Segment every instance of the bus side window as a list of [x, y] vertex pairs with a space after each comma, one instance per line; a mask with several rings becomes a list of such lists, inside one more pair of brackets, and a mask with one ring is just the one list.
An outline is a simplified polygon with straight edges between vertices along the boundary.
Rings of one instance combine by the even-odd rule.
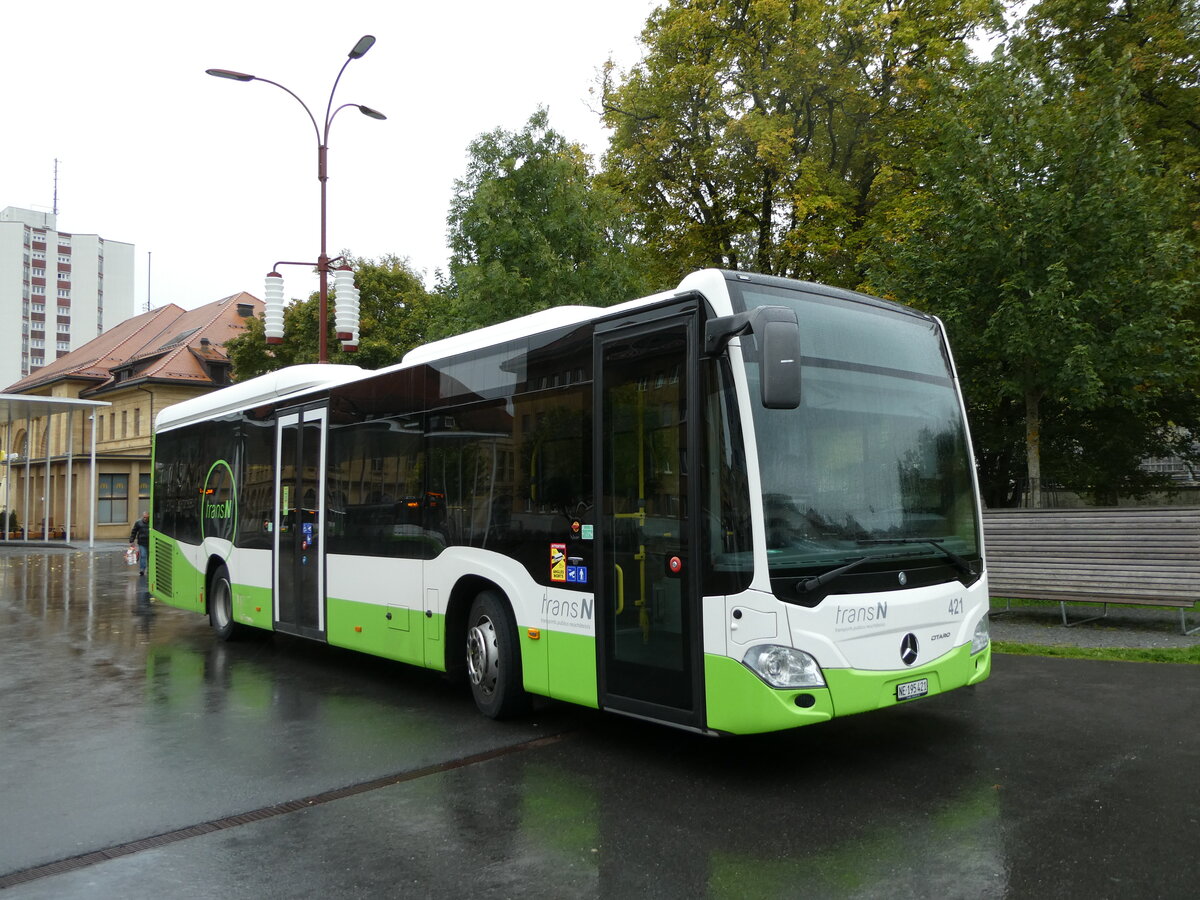
[[730, 594], [743, 590], [750, 584], [753, 570], [752, 537], [749, 488], [745, 474], [747, 467], [732, 378], [727, 360], [715, 358], [704, 365], [704, 451], [703, 517], [702, 522], [707, 591]]

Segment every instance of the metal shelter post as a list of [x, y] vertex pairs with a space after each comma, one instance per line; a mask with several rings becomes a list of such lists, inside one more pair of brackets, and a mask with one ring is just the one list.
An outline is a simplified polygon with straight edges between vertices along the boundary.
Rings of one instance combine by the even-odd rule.
[[44, 432], [45, 440], [45, 469], [42, 499], [42, 520], [43, 540], [48, 542], [50, 538], [50, 523], [52, 496], [51, 465], [51, 439], [52, 435], [51, 428], [53, 417], [47, 414]]
[[73, 462], [74, 410], [67, 412], [67, 451], [66, 474], [66, 485], [64, 495], [64, 542], [69, 542], [71, 538], [72, 512], [72, 505], [74, 500], [73, 481]]
[[90, 496], [89, 507], [90, 511], [89, 526], [89, 548], [94, 547], [95, 540], [96, 512], [96, 498], [98, 477], [96, 463], [96, 414], [94, 410], [90, 417], [91, 425], [90, 458]]

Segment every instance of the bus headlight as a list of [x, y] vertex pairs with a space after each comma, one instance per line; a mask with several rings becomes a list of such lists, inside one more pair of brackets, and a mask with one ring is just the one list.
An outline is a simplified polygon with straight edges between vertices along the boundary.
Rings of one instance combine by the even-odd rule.
[[825, 687], [825, 682], [820, 667], [811, 655], [802, 651], [777, 645], [759, 645], [748, 649], [742, 662], [767, 684], [776, 688], [802, 688]]
[[972, 639], [971, 648], [971, 655], [977, 654], [988, 647], [990, 641], [989, 620], [989, 615], [985, 612], [976, 626]]

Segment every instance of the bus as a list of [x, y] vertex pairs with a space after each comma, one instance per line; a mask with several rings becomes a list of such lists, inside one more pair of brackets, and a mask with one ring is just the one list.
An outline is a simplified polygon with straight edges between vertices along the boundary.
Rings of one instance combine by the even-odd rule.
[[155, 598], [207, 616], [219, 639], [275, 631], [433, 669], [468, 685], [480, 712], [495, 719], [520, 714], [536, 695], [711, 734], [766, 733], [910, 702], [983, 681], [990, 673], [989, 607], [978, 490], [963, 402], [944, 328], [937, 318], [889, 301], [827, 286], [741, 272], [705, 270], [688, 275], [676, 289], [606, 308], [563, 306], [418, 347], [393, 366], [374, 371], [339, 365], [299, 365], [161, 409], [156, 421], [149, 580]]

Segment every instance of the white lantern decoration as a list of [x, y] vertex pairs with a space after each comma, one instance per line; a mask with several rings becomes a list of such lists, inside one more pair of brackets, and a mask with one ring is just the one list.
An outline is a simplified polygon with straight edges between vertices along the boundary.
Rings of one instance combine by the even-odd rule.
[[283, 344], [284, 326], [284, 292], [282, 276], [277, 272], [273, 271], [267, 274], [265, 281], [265, 323], [264, 330], [267, 344]]
[[348, 267], [343, 267], [335, 270], [334, 287], [336, 294], [335, 321], [335, 331], [339, 340], [348, 340], [358, 324], [358, 292], [354, 285], [352, 270]]
[[336, 336], [342, 343], [343, 350], [347, 352], [356, 352], [359, 338], [359, 315], [360, 293], [354, 284], [353, 271], [349, 266], [336, 269], [334, 286], [336, 294], [335, 321]]

